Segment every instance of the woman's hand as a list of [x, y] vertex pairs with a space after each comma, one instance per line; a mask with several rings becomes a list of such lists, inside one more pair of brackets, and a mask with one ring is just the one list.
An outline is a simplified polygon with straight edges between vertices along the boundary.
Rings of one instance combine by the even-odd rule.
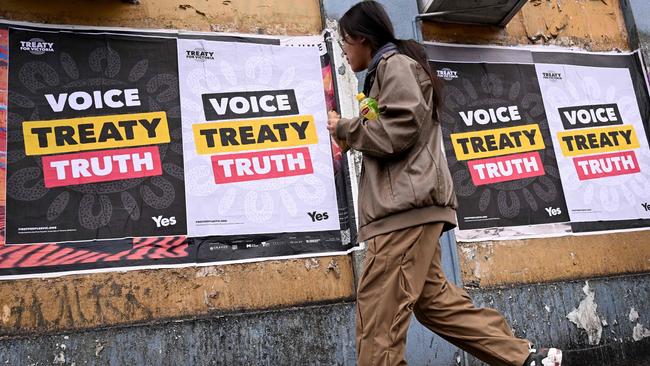
[[337, 126], [340, 120], [340, 116], [337, 112], [332, 110], [328, 112], [328, 117], [327, 128], [329, 131], [330, 135], [336, 139], [336, 132]]

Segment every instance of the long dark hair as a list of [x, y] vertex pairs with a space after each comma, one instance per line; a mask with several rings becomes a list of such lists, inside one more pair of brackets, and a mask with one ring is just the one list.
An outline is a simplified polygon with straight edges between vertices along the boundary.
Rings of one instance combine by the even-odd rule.
[[370, 0], [368, 1], [362, 1], [353, 6], [343, 15], [339, 21], [339, 31], [344, 38], [358, 39], [362, 37], [368, 41], [373, 54], [388, 42], [394, 43], [397, 47], [400, 53], [406, 55], [419, 63], [431, 79], [433, 86], [433, 105], [436, 109], [440, 103], [440, 97], [441, 83], [433, 73], [427, 59], [427, 56], [423, 46], [412, 39], [408, 40], [396, 39], [393, 26], [391, 21], [383, 6], [375, 1]]

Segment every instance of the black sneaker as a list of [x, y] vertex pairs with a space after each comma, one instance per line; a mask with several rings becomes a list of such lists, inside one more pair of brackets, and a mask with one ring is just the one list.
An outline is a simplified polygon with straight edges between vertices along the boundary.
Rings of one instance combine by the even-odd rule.
[[524, 364], [524, 366], [562, 366], [562, 350], [555, 348], [543, 348], [538, 350], [534, 349], [530, 349], [531, 353], [527, 360]]

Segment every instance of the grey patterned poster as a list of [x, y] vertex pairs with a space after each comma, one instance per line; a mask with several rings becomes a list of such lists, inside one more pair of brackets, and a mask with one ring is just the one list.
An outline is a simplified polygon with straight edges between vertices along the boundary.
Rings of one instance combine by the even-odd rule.
[[630, 69], [619, 67], [605, 67], [559, 64], [540, 64], [536, 65], [555, 146], [561, 176], [572, 223], [599, 222], [598, 229], [618, 228], [616, 221], [625, 223], [627, 227], [648, 225], [650, 217], [650, 151]]
[[9, 76], [7, 198], [6, 240], [8, 244], [59, 242], [136, 237], [181, 235], [186, 234], [183, 171], [182, 143], [175, 39], [121, 35], [22, 30], [12, 28], [9, 35], [10, 71]]
[[458, 213], [459, 229], [471, 229], [565, 222], [569, 220], [543, 102], [534, 65], [519, 64], [432, 62], [432, 68], [444, 85], [443, 90], [444, 97], [439, 111], [447, 160], [452, 174], [459, 203]]
[[[219, 236], [336, 231], [340, 243], [340, 225], [329, 134], [326, 129], [326, 107], [320, 56], [317, 49], [310, 47], [288, 47], [247, 43], [236, 43], [189, 39], [178, 39], [178, 53], [183, 126], [188, 232], [191, 237]], [[289, 240], [289, 246], [305, 244], [301, 239]], [[228, 247], [221, 240], [214, 248]], [[269, 240], [261, 239], [255, 245]]]

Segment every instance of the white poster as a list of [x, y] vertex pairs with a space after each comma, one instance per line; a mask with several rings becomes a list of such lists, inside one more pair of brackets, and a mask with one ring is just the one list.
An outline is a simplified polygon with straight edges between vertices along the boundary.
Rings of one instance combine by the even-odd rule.
[[615, 68], [546, 64], [537, 64], [536, 68], [555, 150], [571, 222], [577, 222], [644, 219], [650, 218], [650, 153], [629, 70], [625, 68]]
[[316, 48], [304, 48], [197, 40], [178, 40], [178, 51], [186, 193], [188, 236], [255, 234], [336, 230], [340, 228], [335, 188], [330, 141], [326, 125], [327, 119], [319, 54]]

